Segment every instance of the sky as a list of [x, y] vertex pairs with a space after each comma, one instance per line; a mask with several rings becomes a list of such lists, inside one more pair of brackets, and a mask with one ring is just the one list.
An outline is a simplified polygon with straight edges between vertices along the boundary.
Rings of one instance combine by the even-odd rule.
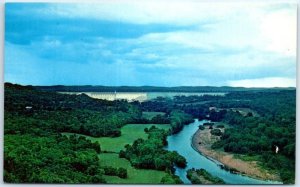
[[128, 1], [102, 1], [95, 3], [76, 4], [72, 3], [7, 3], [5, 7], [5, 52], [4, 81], [26, 85], [72, 85], [141, 86], [145, 85], [156, 86], [231, 86], [254, 87], [296, 87], [296, 46], [297, 24], [297, 5], [290, 3], [251, 3], [239, 2], [231, 3], [227, 2], [207, 3], [188, 0], [186, 1]]

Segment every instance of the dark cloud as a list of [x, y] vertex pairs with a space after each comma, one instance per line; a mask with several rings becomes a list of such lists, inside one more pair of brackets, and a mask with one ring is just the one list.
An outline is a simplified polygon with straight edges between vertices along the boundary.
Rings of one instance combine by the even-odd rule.
[[43, 14], [37, 14], [37, 9], [38, 9], [47, 5], [33, 4], [27, 4], [23, 5], [17, 4], [6, 4], [5, 23], [5, 37], [6, 41], [17, 44], [25, 45], [35, 41], [39, 41], [46, 37], [53, 37], [65, 42], [90, 39], [91, 41], [94, 37], [113, 38], [124, 39], [133, 38], [137, 38], [149, 33], [161, 33], [192, 29], [192, 27], [188, 27], [160, 24], [135, 24], [116, 21], [99, 20], [83, 18], [71, 18], [56, 16], [50, 17]]
[[[51, 11], [47, 4], [33, 4], [7, 3], [5, 13], [5, 80], [28, 84], [74, 84], [123, 85], [150, 85], [165, 86], [188, 85], [214, 85], [218, 86], [227, 85], [228, 80], [258, 79], [266, 77], [295, 77], [295, 56], [287, 56], [266, 50], [259, 42], [252, 44], [253, 38], [248, 33], [252, 33], [251, 28], [246, 34], [239, 30], [240, 36], [217, 24], [211, 25], [215, 18], [211, 17], [198, 22], [194, 25], [184, 26], [169, 23], [159, 24], [140, 24], [140, 22], [127, 22], [116, 19], [97, 19], [86, 16], [64, 16]], [[236, 22], [232, 21], [230, 26], [222, 22], [228, 28], [234, 28]], [[69, 6], [65, 3], [58, 6]], [[238, 28], [245, 27], [242, 23]]]

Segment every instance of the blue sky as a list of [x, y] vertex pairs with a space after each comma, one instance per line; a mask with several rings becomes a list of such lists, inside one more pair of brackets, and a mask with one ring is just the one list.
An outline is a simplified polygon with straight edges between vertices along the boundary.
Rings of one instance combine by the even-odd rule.
[[238, 86], [253, 87], [296, 86], [296, 27], [297, 11], [295, 4], [231, 3], [207, 3], [191, 1], [175, 1], [171, 3], [164, 1], [139, 1], [107, 2], [81, 4], [7, 3], [5, 9], [5, 81], [22, 84], [39, 85], [110, 85], [114, 86], [125, 85], [139, 86], [143, 85], [164, 86]]

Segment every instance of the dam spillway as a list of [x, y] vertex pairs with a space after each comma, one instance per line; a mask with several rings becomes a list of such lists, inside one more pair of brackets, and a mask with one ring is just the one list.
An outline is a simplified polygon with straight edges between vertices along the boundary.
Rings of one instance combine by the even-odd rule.
[[138, 92], [134, 93], [136, 92], [58, 92], [64, 94], [69, 94], [73, 95], [73, 94], [77, 95], [84, 94], [92, 98], [99, 99], [107, 100], [111, 101], [118, 100], [126, 100], [130, 102], [135, 101], [139, 101], [141, 102], [147, 100], [147, 93]]

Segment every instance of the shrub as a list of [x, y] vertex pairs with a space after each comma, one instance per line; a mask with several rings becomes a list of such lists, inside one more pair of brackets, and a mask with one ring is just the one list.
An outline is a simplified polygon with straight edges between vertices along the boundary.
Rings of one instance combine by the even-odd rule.
[[221, 130], [219, 129], [213, 129], [210, 131], [212, 135], [221, 136], [222, 134]]

